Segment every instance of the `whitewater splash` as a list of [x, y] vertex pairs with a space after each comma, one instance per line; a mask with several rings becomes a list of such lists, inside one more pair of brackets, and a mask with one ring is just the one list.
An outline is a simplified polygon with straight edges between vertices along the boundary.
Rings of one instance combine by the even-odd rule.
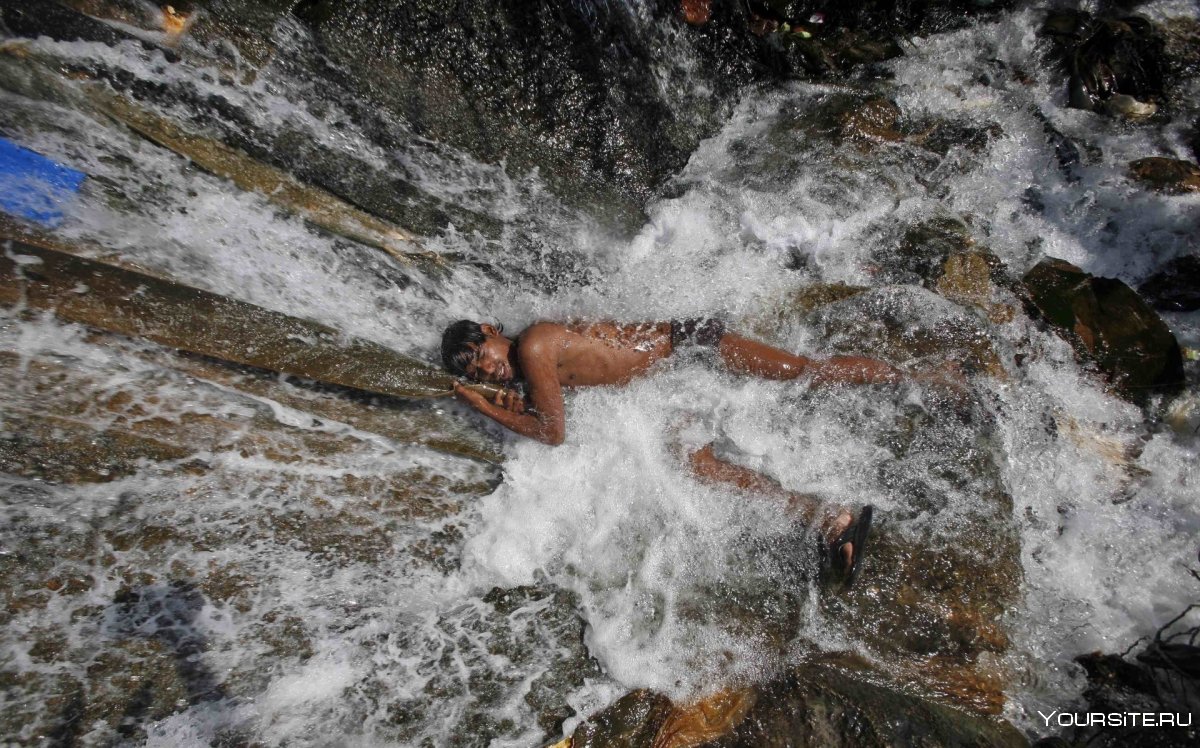
[[[508, 746], [533, 744], [565, 717], [562, 732], [627, 689], [646, 685], [684, 699], [719, 685], [766, 678], [818, 651], [849, 650], [878, 659], [875, 643], [821, 605], [809, 530], [792, 525], [781, 506], [696, 481], [681, 464], [675, 444], [715, 442], [723, 455], [771, 476], [788, 488], [848, 504], [874, 503], [902, 537], [939, 539], [975, 512], [976, 492], [942, 479], [938, 456], [975, 432], [926, 421], [931, 393], [919, 384], [825, 391], [736, 378], [697, 361], [674, 361], [627, 388], [586, 390], [568, 397], [567, 444], [554, 449], [508, 438], [504, 470], [396, 444], [164, 369], [136, 342], [91, 339], [82, 328], [6, 313], [1, 338], [16, 376], [3, 427], [10, 437], [59, 381], [106, 398], [56, 415], [87, 427], [148, 423], [146, 434], [187, 449], [151, 466], [98, 465], [94, 482], [5, 478], [3, 509], [6, 575], [39, 586], [4, 618], [2, 669], [26, 679], [6, 697], [20, 739], [34, 740], [46, 695], [81, 682], [86, 702], [102, 702], [104, 688], [130, 688], [123, 662], [166, 694], [148, 742], [178, 745], [237, 735], [275, 744], [320, 742], [332, 727], [362, 743], [444, 741], [464, 730]], [[420, 157], [383, 152], [350, 127], [331, 128], [302, 107], [303, 92], [282, 67], [267, 66], [251, 84], [197, 80], [203, 91], [232, 99], [266, 129], [287, 124], [388, 172], [419, 173], [422, 190], [509, 227], [487, 240], [450, 229], [425, 244], [492, 267], [465, 265], [444, 281], [398, 274], [372, 250], [322, 235], [171, 154], [84, 114], [6, 94], [0, 123], [14, 140], [93, 176], [63, 229], [67, 235], [95, 239], [122, 258], [210, 290], [331, 325], [413, 354], [432, 357], [441, 326], [460, 317], [501, 320], [514, 331], [539, 318], [654, 320], [717, 312], [783, 347], [818, 355], [831, 352], [828, 328], [800, 316], [766, 323], [794, 289], [822, 282], [886, 286], [882, 252], [915, 223], [944, 215], [967, 217], [970, 236], [1019, 273], [1047, 254], [1135, 284], [1163, 260], [1187, 252], [1200, 198], [1156, 196], [1123, 181], [1126, 161], [1164, 149], [1151, 133], [1066, 108], [1066, 90], [1039, 61], [1038, 14], [1029, 10], [971, 29], [913, 41], [887, 83], [747, 91], [726, 126], [698, 150], [632, 240], [617, 240], [542, 193], [536, 175], [516, 176], [425, 143]], [[1062, 708], [1083, 686], [1073, 655], [1092, 650], [1119, 651], [1175, 614], [1196, 592], [1188, 570], [1200, 540], [1196, 439], [1150, 423], [1076, 364], [1069, 345], [1018, 317], [990, 328], [1006, 374], [972, 379], [994, 428], [990, 445], [1020, 540], [1021, 595], [1005, 615], [1011, 644], [993, 667], [1009, 675], [1007, 717], [1037, 733], [1037, 712]], [[891, 96], [914, 124], [953, 120], [979, 139], [938, 152], [901, 141], [865, 149], [833, 139], [817, 113], [876, 91]], [[38, 41], [35, 47], [72, 60], [96, 58], [155, 82], [187, 74], [138, 48]], [[897, 294], [917, 325], [964, 313], [940, 297]], [[1064, 170], [1045, 134], [1045, 125], [1094, 148], [1080, 165]], [[103, 742], [118, 738], [98, 707], [84, 713], [77, 735]], [[939, 512], [930, 512], [902, 488], [909, 483], [939, 485]], [[890, 430], [917, 422], [912, 451], [901, 454]], [[171, 648], [194, 659], [192, 677], [175, 679]], [[1149, 13], [1196, 16], [1194, 8], [1156, 2]], [[1173, 321], [1195, 345], [1196, 318], [1178, 314]], [[1182, 154], [1182, 130], [1169, 130], [1167, 148]], [[904, 362], [916, 371], [937, 365], [936, 355]], [[302, 33], [283, 24], [281, 42]], [[572, 709], [542, 709], [556, 697]]]

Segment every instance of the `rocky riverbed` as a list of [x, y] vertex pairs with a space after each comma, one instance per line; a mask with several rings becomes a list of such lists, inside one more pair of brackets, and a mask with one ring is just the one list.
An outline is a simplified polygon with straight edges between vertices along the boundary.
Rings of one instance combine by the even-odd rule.
[[[6, 222], [0, 307], [0, 731], [13, 744], [630, 746], [1023, 745], [1039, 740], [1190, 746], [1196, 729], [1093, 730], [1043, 722], [1038, 711], [1193, 711], [1200, 539], [1197, 277], [1200, 14], [1191, 3], [568, 1], [478, 3], [197, 0], [168, 7], [144, 0], [8, 1], [0, 13], [0, 136], [88, 174], [48, 235], [56, 250], [158, 279], [133, 290], [41, 255], [21, 227]], [[741, 379], [684, 356], [625, 389], [585, 389], [568, 396], [568, 442], [554, 449], [517, 440], [450, 399], [407, 398], [394, 370], [434, 361], [441, 328], [460, 317], [503, 321], [512, 331], [541, 318], [664, 319], [716, 313], [752, 336], [809, 355], [859, 354], [882, 358], [911, 374], [903, 384], [828, 389]], [[769, 500], [697, 481], [677, 459], [677, 442], [711, 440], [722, 456], [831, 503], [877, 506], [876, 532], [860, 585], [838, 593], [823, 583], [813, 533]], [[151, 314], [156, 292], [221, 313], [181, 321]], [[353, 383], [333, 362], [358, 355]]]

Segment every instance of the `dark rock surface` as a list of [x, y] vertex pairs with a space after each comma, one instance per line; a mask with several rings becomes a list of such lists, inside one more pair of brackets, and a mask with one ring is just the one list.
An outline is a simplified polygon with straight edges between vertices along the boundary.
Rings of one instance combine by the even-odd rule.
[[1164, 322], [1133, 290], [1119, 280], [1095, 277], [1064, 261], [1051, 258], [1042, 261], [1024, 276], [1032, 315], [1039, 316], [1071, 343], [1080, 359], [1095, 364], [1122, 395], [1135, 401], [1143, 401], [1152, 394], [1173, 389], [1183, 382], [1182, 356], [1178, 342]]
[[[457, 146], [488, 162], [502, 160], [520, 171], [535, 167], [559, 194], [578, 204], [639, 207], [665, 179], [678, 171], [698, 143], [718, 128], [731, 96], [749, 82], [833, 73], [900, 53], [891, 33], [947, 28], [1000, 5], [963, 2], [748, 3], [738, 0], [712, 0], [701, 14], [681, 12], [680, 3], [665, 0], [640, 6], [546, 0], [475, 3], [440, 0], [397, 2], [307, 0], [292, 11], [312, 27], [326, 54], [347, 72], [356, 92], [404, 118], [419, 134]], [[811, 37], [785, 32], [776, 19], [810, 16], [819, 12], [827, 19]]]
[[655, 737], [669, 716], [672, 707], [671, 702], [666, 696], [645, 690], [638, 690], [630, 693], [586, 721], [577, 728], [572, 738], [571, 748], [640, 748], [653, 745]]
[[1200, 308], [1200, 256], [1190, 255], [1171, 260], [1138, 287], [1138, 292], [1156, 308], [1171, 311], [1194, 311]]
[[[712, 748], [782, 748], [796, 746], [819, 746], [823, 748], [900, 748], [917, 745], [924, 748], [1015, 747], [1029, 744], [1018, 730], [1001, 720], [969, 714], [922, 696], [901, 691], [870, 681], [855, 662], [844, 668], [823, 661], [797, 667], [785, 676], [722, 699], [736, 708], [713, 708], [708, 715], [717, 723], [728, 717], [731, 724], [721, 724], [722, 736], [700, 743], [671, 727], [672, 704], [665, 696], [646, 691], [633, 691], [579, 726], [572, 739], [573, 748], [664, 748], [702, 745]], [[690, 711], [675, 709], [676, 714]]]
[[1144, 17], [1134, 16], [1096, 18], [1084, 11], [1059, 10], [1049, 13], [1040, 32], [1051, 39], [1069, 78], [1070, 105], [1081, 109], [1100, 110], [1105, 102], [1119, 95], [1130, 96], [1142, 102], [1162, 102], [1166, 97], [1168, 69], [1164, 41], [1161, 30]]
[[971, 715], [924, 698], [872, 683], [843, 669], [817, 664], [799, 668], [787, 677], [758, 688], [757, 703], [732, 735], [712, 743], [713, 748], [783, 748], [787, 746], [821, 746], [825, 748], [874, 748], [910, 746], [961, 748], [972, 746], [995, 748], [1023, 746], [1028, 744], [1022, 734], [1005, 722]]
[[1188, 161], [1162, 157], [1147, 157], [1130, 162], [1129, 169], [1131, 176], [1154, 190], [1171, 194], [1179, 194], [1200, 191], [1200, 166]]

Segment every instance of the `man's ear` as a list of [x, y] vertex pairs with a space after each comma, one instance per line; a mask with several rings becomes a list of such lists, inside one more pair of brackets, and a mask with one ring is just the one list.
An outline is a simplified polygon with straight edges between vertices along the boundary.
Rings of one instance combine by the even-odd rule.
[[480, 324], [480, 329], [483, 334], [487, 336], [495, 336], [500, 334], [497, 328], [492, 325], [485, 323]]

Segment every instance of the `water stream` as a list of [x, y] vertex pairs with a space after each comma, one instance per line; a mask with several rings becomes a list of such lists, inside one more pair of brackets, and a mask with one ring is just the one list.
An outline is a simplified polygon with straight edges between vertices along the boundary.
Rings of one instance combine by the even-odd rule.
[[[715, 687], [769, 678], [819, 652], [850, 650], [887, 671], [892, 644], [827, 601], [814, 575], [813, 535], [774, 503], [696, 481], [681, 464], [675, 444], [715, 442], [722, 455], [831, 502], [876, 505], [891, 535], [937, 548], [987, 519], [979, 495], [1006, 493], [1019, 546], [1018, 596], [1002, 605], [1009, 646], [972, 662], [1004, 680], [1004, 715], [1032, 735], [1042, 732], [1034, 711], [1068, 705], [1084, 685], [1075, 654], [1123, 650], [1196, 599], [1195, 555], [1200, 539], [1198, 439], [1147, 419], [1077, 364], [1068, 344], [1020, 315], [984, 327], [1000, 370], [972, 372], [975, 405], [960, 419], [924, 384], [826, 389], [739, 379], [687, 356], [624, 388], [583, 390], [568, 396], [567, 442], [556, 449], [504, 435], [502, 467], [404, 445], [187, 373], [153, 346], [61, 323], [46, 315], [5, 309], [0, 316], [4, 384], [0, 429], [9, 449], [0, 476], [0, 574], [11, 593], [0, 631], [0, 729], [20, 745], [72, 738], [88, 744], [208, 745], [215, 741], [272, 745], [395, 744], [527, 746], [569, 734], [579, 720], [634, 687], [654, 688], [684, 702]], [[797, 83], [742, 91], [722, 126], [648, 207], [646, 224], [629, 239], [554, 199], [536, 173], [517, 173], [413, 136], [404, 150], [382, 149], [333, 106], [319, 112], [289, 62], [309, 54], [301, 25], [283, 20], [273, 32], [279, 52], [249, 81], [167, 61], [137, 44], [29, 41], [32, 51], [85, 66], [97, 62], [154, 83], [185, 83], [227, 100], [264, 132], [295, 130], [499, 228], [490, 234], [451, 228], [422, 237], [426, 248], [463, 258], [446, 278], [397, 267], [379, 251], [328, 235], [94, 114], [0, 90], [0, 134], [91, 175], [59, 234], [96, 241], [116, 257], [208, 290], [311, 319], [432, 361], [443, 326], [461, 317], [501, 321], [513, 332], [540, 318], [655, 320], [712, 313], [788, 349], [820, 355], [842, 350], [841, 318], [896, 307], [905, 326], [930, 329], [974, 314], [902, 277], [885, 256], [914, 224], [949, 215], [1018, 275], [1047, 254], [1132, 284], [1195, 244], [1200, 195], [1166, 196], [1142, 189], [1123, 176], [1128, 160], [1165, 151], [1185, 157], [1183, 125], [1151, 130], [1067, 108], [1063, 81], [1043, 62], [1036, 7], [957, 31], [909, 41], [887, 77], [850, 84]], [[837, 113], [874, 94], [893, 98], [911, 135], [951, 122], [963, 136], [943, 147], [917, 137], [864, 144], [836, 135]], [[789, 293], [821, 282], [871, 286], [864, 298], [823, 317], [789, 312]], [[1060, 167], [1046, 123], [1080, 146], [1080, 163]], [[1184, 345], [1200, 345], [1200, 318], [1182, 313], [1168, 318]], [[1193, 3], [1166, 1], [1140, 7], [1149, 17], [1200, 16]], [[120, 458], [95, 457], [97, 430], [136, 434], [135, 441], [99, 445]], [[914, 372], [937, 367], [942, 351], [917, 352], [898, 362]], [[34, 451], [52, 418], [61, 462]], [[421, 407], [441, 409], [500, 434], [465, 407], [448, 401]], [[963, 478], [954, 470], [976, 458], [991, 467]], [[687, 86], [677, 70], [663, 72], [664, 85]], [[197, 113], [154, 104], [182, 121]]]

